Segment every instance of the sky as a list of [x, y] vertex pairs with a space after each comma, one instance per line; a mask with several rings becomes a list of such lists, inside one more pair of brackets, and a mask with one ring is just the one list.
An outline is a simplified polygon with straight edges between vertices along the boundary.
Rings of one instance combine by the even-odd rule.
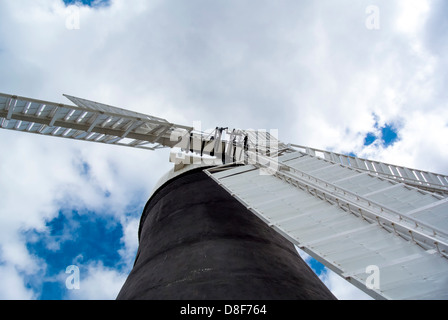
[[[19, 0], [0, 0], [0, 92], [70, 104], [61, 94], [68, 94], [167, 119], [172, 122], [191, 126], [200, 120], [203, 131], [218, 126], [234, 128], [278, 129], [279, 140], [440, 173], [448, 174], [448, 111], [447, 98], [448, 62], [447, 21], [448, 3], [443, 0], [324, 0], [309, 1], [289, 0], [190, 0], [113, 0], [105, 1]], [[156, 183], [173, 166], [168, 162], [169, 150], [147, 151], [0, 130], [0, 299], [115, 299], [132, 266], [138, 245], [137, 233], [140, 214]], [[370, 299], [366, 295], [306, 255], [301, 253], [329, 289], [340, 299]], [[80, 289], [72, 288], [66, 283], [74, 273], [66, 272], [71, 265], [78, 268]]]

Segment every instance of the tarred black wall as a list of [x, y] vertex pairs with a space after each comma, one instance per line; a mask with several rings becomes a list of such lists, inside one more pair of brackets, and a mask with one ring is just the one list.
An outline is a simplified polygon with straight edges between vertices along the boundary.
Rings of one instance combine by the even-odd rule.
[[194, 171], [174, 179], [153, 195], [146, 206], [141, 219], [139, 234], [139, 248], [134, 267], [116, 299], [211, 299], [215, 300], [230, 299], [246, 300], [259, 299], [334, 299], [334, 297], [297, 253], [293, 245], [271, 229], [201, 171]]

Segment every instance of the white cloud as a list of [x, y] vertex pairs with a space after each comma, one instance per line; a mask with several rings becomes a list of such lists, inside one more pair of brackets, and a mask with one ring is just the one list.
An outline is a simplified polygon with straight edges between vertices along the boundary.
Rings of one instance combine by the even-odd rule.
[[391, 163], [434, 172], [447, 173], [448, 167], [446, 159], [448, 158], [448, 142], [439, 138], [448, 136], [448, 126], [447, 126], [448, 112], [446, 106], [443, 108], [437, 108], [439, 112], [429, 113], [421, 110], [410, 112], [406, 116], [400, 129], [399, 136], [399, 141], [392, 146], [385, 149], [381, 148], [370, 150], [372, 149], [366, 148], [363, 156], [370, 158], [375, 157], [376, 159]]
[[[257, 7], [242, 1], [187, 2], [182, 3], [136, 0], [130, 6], [127, 0], [115, 0], [110, 7], [94, 10], [84, 6], [79, 10], [80, 30], [66, 29], [67, 12], [61, 0], [17, 0], [0, 2], [0, 66], [4, 76], [0, 80], [0, 91], [58, 102], [67, 102], [60, 94], [67, 93], [165, 118], [173, 122], [189, 125], [201, 119], [203, 129], [225, 126], [247, 128], [279, 129], [280, 140], [343, 152], [354, 151], [361, 156], [446, 173], [448, 168], [446, 85], [446, 58], [445, 33], [439, 27], [441, 18], [435, 9], [444, 3], [424, 1], [376, 1], [381, 19], [380, 30], [369, 30], [365, 27], [366, 9], [371, 1], [326, 1], [303, 3], [295, 1], [257, 2]], [[128, 263], [136, 246], [136, 219], [122, 217], [123, 212], [135, 211], [135, 203], [144, 203], [156, 181], [170, 166], [167, 152], [150, 152], [0, 131], [0, 191], [2, 195], [0, 206], [0, 259], [9, 261], [8, 272], [16, 268], [33, 272], [42, 268], [41, 262], [27, 252], [21, 231], [33, 228], [45, 231], [45, 222], [57, 216], [60, 207], [85, 208], [111, 215], [120, 220], [124, 228], [122, 258]], [[363, 146], [365, 134], [373, 131], [376, 119], [381, 124], [399, 123], [399, 141], [386, 149], [378, 145]], [[79, 174], [84, 162], [90, 167], [88, 176]], [[329, 275], [327, 281], [335, 288], [341, 285]], [[22, 291], [23, 297], [32, 297], [27, 290]], [[10, 279], [21, 280], [18, 273]], [[5, 289], [0, 289], [0, 294], [7, 294]], [[104, 273], [112, 277], [113, 271]]]
[[123, 236], [121, 240], [124, 246], [119, 252], [123, 260], [126, 264], [129, 271], [130, 271], [133, 265], [138, 247], [138, 233], [140, 218], [135, 218], [133, 219], [126, 219], [126, 221], [122, 223], [123, 227], [124, 227]]

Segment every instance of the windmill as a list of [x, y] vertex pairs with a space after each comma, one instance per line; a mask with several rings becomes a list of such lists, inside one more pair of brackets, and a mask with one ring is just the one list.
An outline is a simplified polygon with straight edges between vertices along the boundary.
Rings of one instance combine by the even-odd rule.
[[376, 299], [448, 299], [448, 176], [439, 174], [279, 141], [275, 132], [217, 127], [213, 132], [203, 132], [159, 118], [71, 96], [65, 95], [74, 105], [63, 104], [0, 93], [0, 128], [49, 136], [150, 150], [171, 147], [170, 159], [174, 167], [158, 183], [142, 214], [139, 229], [139, 247], [134, 266], [118, 296], [119, 299], [334, 299], [332, 295], [296, 253], [293, 244], [303, 250], [345, 279]]

